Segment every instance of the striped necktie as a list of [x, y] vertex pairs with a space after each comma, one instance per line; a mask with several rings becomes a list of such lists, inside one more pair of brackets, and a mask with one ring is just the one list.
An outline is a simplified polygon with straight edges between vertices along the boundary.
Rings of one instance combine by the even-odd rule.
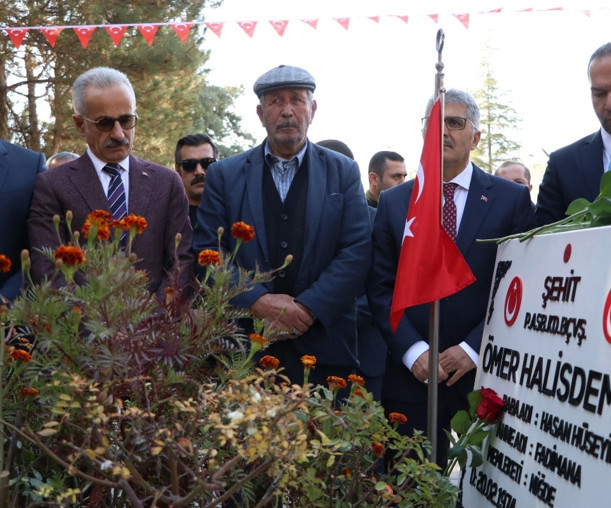
[[127, 209], [125, 191], [120, 172], [119, 173], [120, 166], [117, 164], [108, 163], [102, 170], [111, 177], [107, 197], [110, 209], [113, 219], [119, 220], [127, 215]]
[[[123, 184], [120, 172], [121, 166], [113, 163], [108, 163], [102, 170], [111, 177], [107, 195], [109, 206], [113, 219], [120, 220], [127, 215], [127, 208], [124, 183]], [[125, 249], [127, 242], [127, 235], [126, 231], [123, 231], [119, 244], [122, 249]]]

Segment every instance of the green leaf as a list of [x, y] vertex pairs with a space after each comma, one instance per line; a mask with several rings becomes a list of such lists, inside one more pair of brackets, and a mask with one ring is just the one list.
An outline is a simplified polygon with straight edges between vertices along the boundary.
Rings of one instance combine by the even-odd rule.
[[601, 196], [610, 197], [611, 199], [611, 172], [605, 172], [602, 177], [601, 179], [600, 190], [600, 194]]
[[572, 215], [587, 209], [592, 204], [584, 198], [578, 198], [569, 204], [566, 213], [568, 215]]
[[467, 441], [468, 445], [472, 445], [479, 446], [484, 440], [488, 434], [489, 432], [488, 430], [480, 429], [480, 430], [473, 432], [468, 435]]
[[468, 412], [464, 410], [459, 410], [454, 416], [451, 420], [450, 424], [452, 429], [460, 436], [465, 434], [469, 428], [472, 422], [471, 418]]
[[469, 393], [467, 397], [469, 405], [469, 413], [471, 416], [472, 420], [474, 420], [476, 416], [477, 409], [480, 404], [482, 399], [481, 390], [476, 390]]
[[459, 457], [463, 454], [466, 456], [465, 446], [461, 445], [455, 445], [449, 449], [447, 455], [448, 459], [451, 459]]
[[481, 453], [479, 449], [471, 448], [472, 455], [471, 459], [470, 466], [474, 468], [480, 466], [483, 462], [482, 454]]

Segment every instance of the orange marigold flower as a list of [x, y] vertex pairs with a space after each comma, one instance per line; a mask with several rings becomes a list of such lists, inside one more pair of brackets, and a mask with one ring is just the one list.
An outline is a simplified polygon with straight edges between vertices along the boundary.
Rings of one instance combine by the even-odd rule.
[[348, 468], [344, 468], [342, 472], [344, 476], [348, 479], [352, 478], [352, 473], [350, 469]]
[[312, 355], [303, 355], [300, 359], [305, 368], [314, 369], [317, 361], [316, 357]]
[[338, 389], [343, 389], [347, 387], [347, 383], [345, 379], [337, 376], [328, 376], [326, 380], [331, 390]]
[[360, 388], [357, 388], [354, 392], [354, 394], [362, 398], [364, 398], [364, 395]]
[[365, 381], [363, 377], [353, 374], [348, 375], [348, 379], [351, 383], [356, 384], [361, 386], [365, 386]]
[[12, 266], [12, 262], [11, 262], [10, 258], [3, 254], [0, 254], [0, 271], [5, 273], [9, 272]]
[[24, 361], [22, 362], [28, 363], [31, 361], [32, 355], [26, 351], [21, 349], [15, 349], [11, 354], [9, 360]]
[[249, 333], [249, 341], [254, 342], [264, 346], [268, 343], [268, 340], [264, 338], [264, 337], [260, 335], [255, 333], [251, 333], [250, 335]]
[[216, 251], [208, 249], [200, 251], [198, 258], [198, 262], [201, 266], [205, 266], [209, 264], [217, 265], [220, 264], [220, 254]]
[[397, 412], [391, 412], [389, 415], [389, 421], [392, 423], [404, 424], [407, 422], [407, 418], [404, 414]]
[[383, 444], [379, 442], [375, 441], [372, 441], [371, 444], [372, 444], [372, 448], [375, 454], [379, 457], [383, 456], [384, 449]]
[[259, 360], [259, 364], [263, 367], [266, 368], [277, 369], [280, 363], [280, 361], [275, 357], [271, 355], [265, 355]]
[[241, 239], [244, 242], [248, 242], [252, 240], [255, 236], [254, 227], [246, 224], [246, 223], [240, 221], [233, 224], [231, 229], [233, 237], [237, 239]]
[[54, 256], [56, 260], [60, 260], [64, 263], [74, 266], [79, 265], [85, 262], [85, 258], [83, 250], [77, 247], [71, 246], [62, 245], [55, 251]]
[[[97, 233], [96, 235], [98, 239], [104, 241], [108, 239], [110, 235], [110, 229], [106, 223], [97, 224]], [[87, 220], [83, 226], [82, 230], [84, 238], [88, 240], [91, 227], [94, 223]]]
[[31, 387], [27, 386], [23, 388], [22, 392], [23, 396], [27, 396], [34, 397], [39, 395], [40, 393], [38, 389]]
[[137, 234], [142, 234], [148, 225], [146, 220], [144, 217], [133, 214], [130, 214], [122, 220], [127, 225], [127, 229], [130, 230], [134, 228]]
[[110, 212], [103, 210], [98, 209], [91, 212], [85, 221], [94, 224], [100, 225], [104, 224], [108, 224], [112, 220], [112, 216]]

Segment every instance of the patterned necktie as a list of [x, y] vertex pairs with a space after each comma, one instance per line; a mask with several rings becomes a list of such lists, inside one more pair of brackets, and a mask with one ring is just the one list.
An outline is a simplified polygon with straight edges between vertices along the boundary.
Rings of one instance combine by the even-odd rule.
[[119, 220], [127, 215], [127, 211], [125, 190], [119, 170], [120, 166], [117, 164], [108, 163], [102, 170], [111, 177], [107, 197], [110, 209], [113, 219]]
[[443, 213], [443, 226], [450, 238], [454, 241], [457, 233], [457, 211], [454, 199], [454, 193], [458, 184], [454, 183], [443, 183], [443, 194], [444, 198]]
[[[125, 191], [120, 172], [121, 167], [117, 164], [109, 163], [102, 170], [111, 177], [107, 197], [110, 209], [113, 219], [120, 220], [127, 215], [127, 209]], [[127, 232], [123, 230], [119, 244], [122, 249], [125, 249], [127, 242]]]

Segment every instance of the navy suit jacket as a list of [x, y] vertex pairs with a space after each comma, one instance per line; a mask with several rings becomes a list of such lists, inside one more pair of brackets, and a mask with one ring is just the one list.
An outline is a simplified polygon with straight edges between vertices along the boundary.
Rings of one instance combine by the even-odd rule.
[[[491, 283], [495, 266], [496, 243], [476, 243], [476, 239], [496, 238], [532, 229], [534, 222], [534, 214], [527, 187], [488, 174], [474, 165], [472, 178], [465, 207], [456, 239], [456, 244], [470, 267], [477, 280], [459, 292], [440, 301], [440, 352], [463, 341], [479, 353]], [[373, 230], [373, 261], [368, 286], [369, 305], [389, 347], [389, 358], [384, 386], [384, 397], [400, 401], [426, 403], [427, 395], [426, 385], [417, 380], [402, 362], [404, 353], [418, 341], [429, 341], [429, 304], [407, 308], [394, 334], [391, 330], [389, 319], [393, 291], [407, 213], [414, 181], [412, 180], [381, 193]], [[474, 369], [454, 386], [464, 395], [473, 389]]]
[[12, 269], [7, 273], [0, 272], [0, 295], [12, 301], [19, 293], [22, 283], [20, 252], [27, 247], [27, 230], [26, 223], [36, 175], [46, 170], [45, 159], [44, 155], [12, 144], [0, 139], [0, 201], [4, 218], [0, 223], [0, 253], [10, 258], [12, 263]]
[[[174, 267], [176, 234], [181, 233], [182, 239], [176, 253], [178, 262], [182, 268], [181, 281], [184, 286], [192, 281], [194, 260], [191, 249], [192, 233], [188, 213], [188, 204], [183, 185], [177, 173], [165, 167], [130, 155], [129, 164], [129, 186], [128, 213], [144, 217], [147, 221], [147, 227], [143, 233], [135, 236], [131, 250], [141, 259], [135, 267], [146, 271], [149, 281], [148, 289], [160, 298], [164, 298], [164, 291], [169, 282], [167, 271]], [[110, 211], [104, 190], [89, 156], [85, 154], [78, 159], [68, 162], [38, 176], [36, 180], [28, 225], [31, 242], [32, 276], [35, 283], [47, 277], [51, 278], [55, 271], [53, 262], [39, 250], [43, 247], [57, 248], [59, 243], [52, 220], [53, 214], [61, 217], [60, 234], [64, 243], [69, 237], [64, 215], [69, 210], [73, 212], [72, 231], [81, 231], [90, 212], [97, 209]]]
[[[357, 164], [345, 156], [318, 146], [309, 142], [304, 163], [308, 168], [308, 180], [303, 261], [298, 271], [295, 287], [295, 299], [307, 307], [316, 318], [315, 324], [304, 334], [292, 342], [300, 354], [315, 355], [321, 364], [334, 365], [356, 365], [356, 297], [361, 293], [370, 263], [371, 253], [370, 227], [367, 206]], [[206, 175], [206, 185], [197, 214], [197, 223], [194, 234], [194, 249], [196, 253], [204, 249], [218, 250], [217, 230], [221, 225], [225, 230], [220, 244], [225, 252], [233, 252], [236, 242], [231, 233], [231, 224], [241, 221], [254, 226], [255, 236], [252, 241], [241, 245], [235, 260], [236, 264], [248, 270], [254, 270], [257, 265], [263, 272], [278, 268], [270, 265], [263, 207], [264, 144], [248, 151], [222, 160], [210, 166]], [[262, 283], [236, 297], [233, 302], [237, 307], [248, 308], [262, 295], [273, 291], [273, 283]]]
[[539, 188], [536, 210], [536, 222], [538, 226], [558, 221], [566, 217], [566, 211], [571, 202], [579, 198], [584, 198], [591, 202], [597, 197], [600, 191], [600, 182], [604, 171], [603, 164], [603, 146], [601, 133], [598, 131], [550, 154], [548, 164], [541, 184]]

